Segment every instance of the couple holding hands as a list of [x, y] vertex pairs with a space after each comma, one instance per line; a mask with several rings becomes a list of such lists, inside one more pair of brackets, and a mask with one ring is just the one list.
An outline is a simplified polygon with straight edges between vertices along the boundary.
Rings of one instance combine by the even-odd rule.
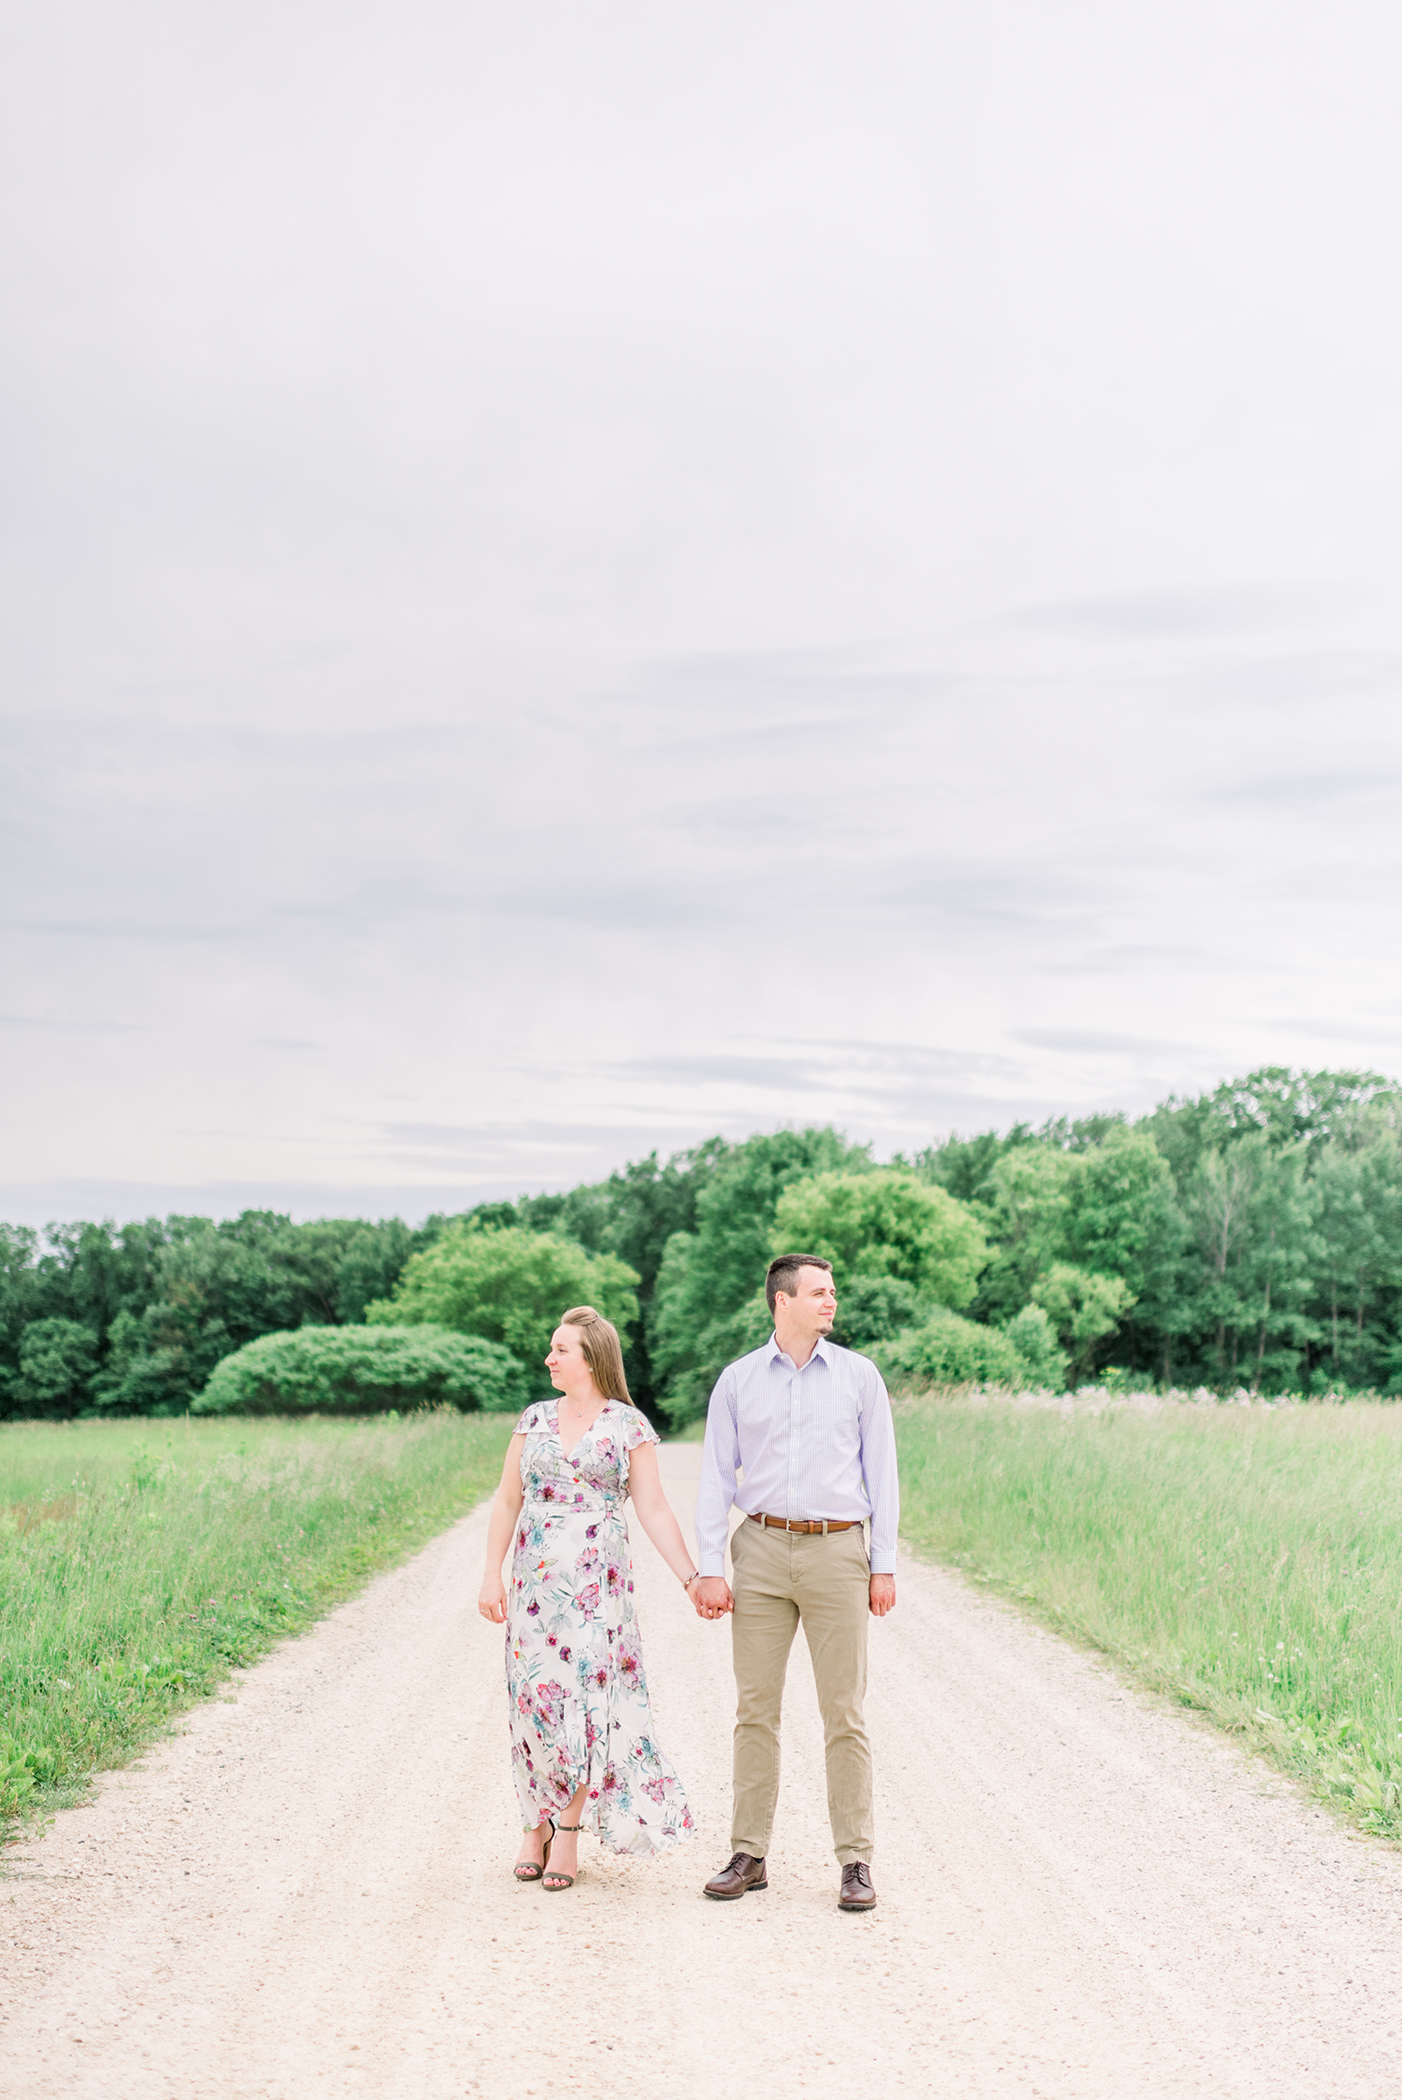
[[[695, 1525], [700, 1565], [694, 1566], [660, 1480], [654, 1431], [629, 1402], [617, 1330], [589, 1306], [564, 1313], [545, 1362], [559, 1398], [527, 1408], [514, 1433], [490, 1519], [480, 1613], [506, 1627], [512, 1765], [526, 1836], [514, 1873], [555, 1893], [574, 1885], [579, 1831], [591, 1830], [608, 1850], [643, 1856], [675, 1844], [693, 1828], [683, 1789], [654, 1735], [636, 1616], [624, 1503], [631, 1498], [644, 1530], [706, 1621], [731, 1615], [737, 1703], [730, 1863], [705, 1886], [706, 1896], [727, 1901], [767, 1887], [766, 1857], [778, 1791], [780, 1711], [789, 1651], [800, 1620], [810, 1649], [824, 1728], [829, 1807], [843, 1910], [872, 1910], [873, 1768], [863, 1717], [868, 1619], [892, 1610], [899, 1492], [890, 1402], [874, 1364], [830, 1341], [837, 1303], [830, 1263], [798, 1253], [771, 1262], [765, 1284], [775, 1332], [767, 1344], [726, 1367], [710, 1398]], [[733, 1586], [724, 1575], [731, 1506], [744, 1514], [732, 1542]], [[513, 1550], [509, 1584], [501, 1582], [506, 1552]]]

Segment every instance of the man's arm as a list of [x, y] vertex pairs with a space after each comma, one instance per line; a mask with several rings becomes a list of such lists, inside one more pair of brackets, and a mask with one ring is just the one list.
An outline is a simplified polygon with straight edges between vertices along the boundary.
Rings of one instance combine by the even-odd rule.
[[716, 1383], [709, 1404], [695, 1520], [699, 1568], [702, 1578], [724, 1578], [730, 1513], [735, 1494], [739, 1460], [736, 1384], [732, 1368], [727, 1367]]
[[867, 1390], [860, 1418], [863, 1475], [872, 1509], [870, 1532], [871, 1610], [880, 1617], [894, 1606], [894, 1577], [899, 1519], [899, 1491], [896, 1448], [889, 1396], [879, 1373], [870, 1365]]

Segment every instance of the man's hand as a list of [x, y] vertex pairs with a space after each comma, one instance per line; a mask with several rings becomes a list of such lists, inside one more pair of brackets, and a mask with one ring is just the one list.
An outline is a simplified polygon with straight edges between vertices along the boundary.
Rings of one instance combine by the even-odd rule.
[[701, 1577], [691, 1584], [689, 1594], [698, 1616], [708, 1620], [720, 1618], [733, 1610], [733, 1600], [728, 1582], [723, 1578]]
[[895, 1607], [895, 1577], [891, 1574], [874, 1574], [869, 1578], [869, 1604], [872, 1615], [882, 1618]]

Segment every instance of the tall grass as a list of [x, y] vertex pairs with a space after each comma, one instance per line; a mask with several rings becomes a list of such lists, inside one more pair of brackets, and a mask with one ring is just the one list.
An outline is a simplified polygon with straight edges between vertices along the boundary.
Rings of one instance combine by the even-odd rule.
[[304, 1627], [374, 1572], [422, 1544], [492, 1488], [513, 1426], [510, 1416], [465, 1416], [447, 1409], [402, 1420], [140, 1422], [0, 1425], [0, 1819], [63, 1802], [95, 1771], [124, 1763], [147, 1744], [171, 1715], [211, 1692], [231, 1665], [250, 1663], [280, 1637]]
[[1402, 1838], [1402, 1406], [1360, 1402], [1328, 1407], [1114, 1406], [1063, 1410], [967, 1396], [912, 1401], [897, 1407], [905, 1536], [915, 1550], [955, 1565], [1032, 1606], [1059, 1627], [1095, 1645], [1144, 1682], [1244, 1736], [1366, 1830]]

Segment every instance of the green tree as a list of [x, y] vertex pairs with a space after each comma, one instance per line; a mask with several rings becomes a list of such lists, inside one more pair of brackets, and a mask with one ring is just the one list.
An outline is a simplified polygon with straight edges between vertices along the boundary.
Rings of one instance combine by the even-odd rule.
[[61, 1317], [48, 1317], [31, 1322], [24, 1331], [19, 1350], [18, 1376], [13, 1387], [13, 1399], [23, 1413], [44, 1417], [67, 1417], [76, 1414], [86, 1403], [97, 1356], [97, 1337], [87, 1325]]
[[1311, 1152], [1330, 1142], [1359, 1146], [1389, 1132], [1402, 1135], [1402, 1091], [1395, 1082], [1373, 1072], [1337, 1071], [1297, 1072], [1284, 1067], [1265, 1067], [1187, 1101], [1172, 1097], [1144, 1118], [1140, 1127], [1154, 1137], [1182, 1187], [1207, 1153], [1224, 1149], [1240, 1137], [1262, 1136], [1272, 1149], [1301, 1143]]
[[728, 1361], [761, 1343], [770, 1328], [762, 1291], [776, 1210], [784, 1190], [795, 1181], [830, 1171], [858, 1172], [870, 1167], [868, 1147], [852, 1145], [828, 1127], [760, 1135], [730, 1149], [709, 1173], [697, 1195], [695, 1230], [674, 1232], [666, 1241], [653, 1298], [648, 1340], [659, 1386], [660, 1405], [679, 1424], [703, 1414], [715, 1379]]
[[1009, 1318], [1031, 1301], [1036, 1278], [1068, 1253], [1068, 1228], [1073, 1206], [1073, 1185], [1084, 1166], [1080, 1156], [1041, 1142], [1016, 1148], [999, 1159], [991, 1175], [992, 1199], [989, 1232], [995, 1248], [979, 1291], [976, 1310], [981, 1316], [995, 1320]]
[[914, 1169], [926, 1178], [936, 1181], [960, 1202], [990, 1209], [995, 1199], [994, 1171], [1007, 1153], [1033, 1141], [1031, 1126], [1019, 1122], [1003, 1135], [991, 1130], [966, 1139], [955, 1135], [916, 1154]]
[[125, 1308], [119, 1312], [109, 1328], [103, 1361], [90, 1386], [91, 1405], [115, 1415], [171, 1414], [190, 1404], [194, 1396], [189, 1379], [182, 1376], [183, 1363], [171, 1352], [151, 1346], [149, 1320]]
[[922, 1181], [908, 1170], [884, 1169], [853, 1174], [834, 1170], [789, 1184], [778, 1199], [771, 1236], [773, 1254], [795, 1249], [819, 1255], [832, 1261], [839, 1292], [858, 1276], [899, 1278], [930, 1304], [960, 1310], [969, 1303], [988, 1254], [983, 1227], [973, 1212], [938, 1185]]
[[[1376, 1370], [1365, 1322], [1371, 1293], [1386, 1257], [1385, 1222], [1369, 1199], [1368, 1154], [1330, 1143], [1315, 1159], [1309, 1183], [1317, 1251], [1316, 1282], [1322, 1320], [1322, 1348], [1328, 1363], [1327, 1383], [1368, 1383]], [[1325, 1382], [1322, 1366], [1315, 1382]]]
[[225, 1222], [181, 1216], [117, 1226], [110, 1221], [50, 1225], [43, 1234], [0, 1228], [0, 1410], [15, 1405], [20, 1337], [28, 1323], [49, 1317], [74, 1320], [102, 1338], [91, 1394], [97, 1405], [122, 1412], [177, 1412], [187, 1406], [220, 1356], [259, 1334], [310, 1322], [358, 1320], [367, 1301], [390, 1291], [408, 1254], [430, 1243], [442, 1220], [412, 1231], [400, 1221], [323, 1220], [300, 1226], [278, 1212], [252, 1211]]
[[1297, 1380], [1305, 1347], [1318, 1331], [1305, 1306], [1311, 1290], [1310, 1261], [1315, 1248], [1304, 1146], [1295, 1142], [1276, 1148], [1264, 1129], [1207, 1152], [1198, 1162], [1184, 1199], [1204, 1265], [1195, 1310], [1212, 1376], [1218, 1384], [1245, 1383], [1280, 1390]]
[[366, 1314], [368, 1324], [389, 1326], [433, 1324], [502, 1344], [533, 1373], [538, 1372], [561, 1314], [575, 1304], [591, 1304], [625, 1335], [637, 1317], [636, 1272], [612, 1255], [590, 1255], [577, 1244], [552, 1233], [530, 1233], [518, 1227], [478, 1228], [456, 1222], [429, 1248], [410, 1259], [391, 1298], [370, 1304]]
[[604, 1181], [558, 1195], [525, 1197], [515, 1206], [515, 1221], [534, 1231], [554, 1231], [577, 1241], [590, 1252], [614, 1254], [638, 1273], [639, 1320], [625, 1350], [625, 1365], [634, 1401], [647, 1409], [655, 1406], [657, 1380], [649, 1345], [654, 1295], [668, 1240], [676, 1233], [695, 1230], [698, 1195], [734, 1150], [719, 1136], [661, 1162], [656, 1152], [615, 1172]]
[[1068, 1263], [1057, 1262], [1033, 1286], [1033, 1303], [1044, 1311], [1070, 1358], [1070, 1376], [1078, 1382], [1089, 1370], [1099, 1341], [1113, 1333], [1134, 1299], [1124, 1279], [1091, 1272]]
[[0, 1224], [0, 1413], [9, 1414], [13, 1405], [13, 1388], [19, 1374], [19, 1353], [25, 1329], [31, 1320], [39, 1317], [35, 1269], [38, 1235], [30, 1228]]
[[877, 1345], [895, 1340], [905, 1330], [920, 1323], [931, 1309], [910, 1284], [892, 1276], [856, 1276], [844, 1282], [839, 1298], [833, 1337], [838, 1343], [869, 1355]]
[[985, 1317], [1006, 1322], [1027, 1304], [1038, 1302], [1038, 1281], [1059, 1264], [1122, 1281], [1135, 1316], [1115, 1328], [1114, 1353], [1132, 1362], [1168, 1363], [1174, 1338], [1182, 1327], [1183, 1264], [1192, 1244], [1168, 1164], [1147, 1132], [1131, 1130], [1120, 1118], [1098, 1117], [1060, 1127], [1055, 1141], [1046, 1137], [1006, 1152], [991, 1169], [988, 1215], [993, 1252], [973, 1309]]

